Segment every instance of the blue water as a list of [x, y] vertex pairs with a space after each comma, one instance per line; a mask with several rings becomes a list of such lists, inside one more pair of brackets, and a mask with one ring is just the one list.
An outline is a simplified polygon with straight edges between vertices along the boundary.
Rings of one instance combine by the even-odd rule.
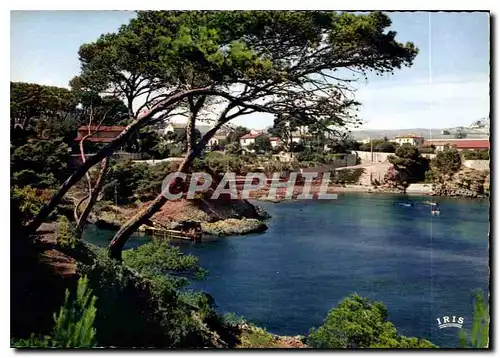
[[[430, 207], [423, 204], [429, 198], [392, 196], [369, 194], [342, 194], [337, 201], [290, 201], [277, 204], [261, 203], [272, 216], [268, 223], [269, 229], [265, 233], [234, 237], [220, 238], [199, 244], [187, 243], [179, 244], [183, 252], [197, 255], [202, 266], [210, 272], [206, 279], [192, 284], [193, 288], [205, 290], [213, 295], [221, 311], [236, 313], [274, 333], [287, 335], [306, 334], [312, 326], [320, 326], [328, 311], [346, 296], [354, 292], [374, 300], [380, 300], [388, 307], [389, 317], [402, 335], [423, 337], [442, 347], [456, 347], [458, 343], [458, 328], [438, 329], [436, 318], [446, 315], [465, 317], [465, 328], [470, 329], [472, 317], [472, 294], [475, 289], [488, 290], [488, 260], [489, 204], [487, 200], [475, 200], [439, 198], [441, 216], [431, 216]], [[414, 201], [416, 206], [404, 207], [396, 204], [402, 200]]]

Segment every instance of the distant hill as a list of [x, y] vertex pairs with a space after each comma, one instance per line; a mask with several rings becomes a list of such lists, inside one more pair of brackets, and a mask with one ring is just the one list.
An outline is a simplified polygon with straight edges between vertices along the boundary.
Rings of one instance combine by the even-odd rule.
[[[371, 129], [351, 130], [352, 136], [357, 140], [361, 140], [369, 138], [376, 139], [382, 139], [385, 137], [392, 139], [400, 135], [413, 134], [422, 136], [426, 139], [432, 138], [433, 139], [447, 139], [454, 138], [454, 129], [442, 128], [438, 128], [429, 130], [428, 128], [415, 128], [411, 129]], [[468, 128], [464, 128], [467, 133], [467, 138], [486, 138], [490, 135]], [[441, 134], [446, 130], [450, 131], [450, 135]]]

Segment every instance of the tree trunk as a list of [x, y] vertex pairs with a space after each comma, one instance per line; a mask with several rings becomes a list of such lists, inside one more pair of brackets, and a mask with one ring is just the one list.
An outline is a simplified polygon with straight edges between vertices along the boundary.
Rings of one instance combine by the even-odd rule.
[[[139, 229], [139, 227], [154, 215], [168, 200], [161, 192], [149, 205], [149, 206], [143, 209], [123, 225], [115, 235], [108, 247], [108, 253], [109, 257], [119, 261], [122, 261], [122, 251], [125, 244], [130, 236]], [[180, 173], [184, 173], [188, 171], [193, 161], [202, 151], [208, 142], [222, 125], [226, 122], [220, 120], [212, 129], [207, 132], [193, 150], [186, 155], [177, 172]]]
[[96, 202], [99, 194], [104, 183], [104, 179], [107, 173], [109, 166], [109, 157], [105, 157], [101, 163], [101, 168], [95, 185], [91, 192], [89, 200], [83, 212], [79, 218], [77, 225], [77, 234], [81, 237], [84, 228], [88, 217]]
[[89, 198], [89, 194], [86, 195], [86, 196], [79, 200], [77, 204], [75, 205], [74, 212], [74, 219], [76, 223], [80, 220], [79, 219], [80, 215], [78, 214], [79, 210], [79, 208], [83, 203], [83, 202]]
[[206, 98], [206, 96], [203, 96], [195, 102], [193, 102], [192, 98], [188, 98], [188, 102], [191, 113], [187, 123], [186, 130], [187, 153], [190, 153], [194, 147], [196, 143], [195, 133], [196, 125], [196, 119], [199, 112], [203, 106]]
[[47, 218], [60, 202], [63, 197], [71, 187], [77, 183], [87, 172], [92, 167], [106, 157], [110, 156], [118, 148], [125, 144], [132, 134], [151, 120], [153, 116], [162, 110], [174, 104], [188, 96], [202, 92], [208, 91], [208, 89], [197, 89], [179, 93], [170, 97], [166, 100], [159, 103], [150, 110], [145, 111], [141, 114], [129, 125], [111, 142], [101, 149], [75, 170], [71, 176], [65, 181], [46, 204], [41, 209], [34, 219], [26, 226], [26, 232], [30, 234], [34, 233], [38, 228]]

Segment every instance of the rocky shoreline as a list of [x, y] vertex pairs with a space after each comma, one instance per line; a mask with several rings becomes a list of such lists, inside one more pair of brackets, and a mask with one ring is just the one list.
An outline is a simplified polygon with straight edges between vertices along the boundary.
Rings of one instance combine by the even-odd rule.
[[[169, 202], [146, 223], [146, 227], [169, 230], [175, 230], [187, 226], [196, 226], [200, 228], [203, 235], [214, 236], [229, 236], [265, 232], [268, 227], [263, 221], [271, 217], [262, 207], [252, 204], [245, 200], [216, 201], [198, 200], [190, 201], [182, 200]], [[139, 210], [141, 206], [120, 207], [113, 205], [108, 205], [89, 217], [89, 221], [101, 229], [117, 230], [122, 225]], [[144, 231], [142, 226], [139, 231]]]

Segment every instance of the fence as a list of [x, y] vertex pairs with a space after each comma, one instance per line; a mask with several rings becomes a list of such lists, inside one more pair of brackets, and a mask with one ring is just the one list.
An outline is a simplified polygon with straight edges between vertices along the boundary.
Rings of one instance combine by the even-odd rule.
[[[363, 163], [370, 162], [379, 163], [386, 162], [389, 155], [394, 155], [394, 153], [380, 152], [360, 151], [356, 151], [353, 153], [356, 153], [360, 159], [362, 164]], [[430, 153], [422, 153], [422, 156], [428, 158], [428, 159], [432, 159], [436, 157], [436, 154]]]

